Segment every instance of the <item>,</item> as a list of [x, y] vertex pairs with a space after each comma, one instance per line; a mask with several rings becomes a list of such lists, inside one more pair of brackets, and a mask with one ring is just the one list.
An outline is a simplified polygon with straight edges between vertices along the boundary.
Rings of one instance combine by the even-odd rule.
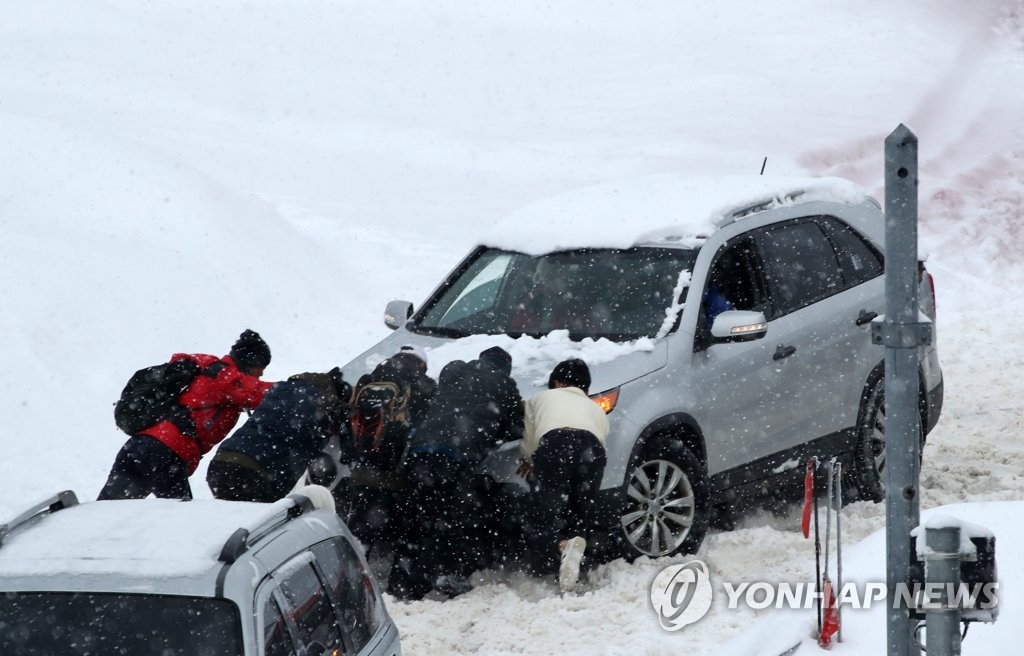
[[61, 492], [0, 527], [0, 653], [11, 656], [69, 653], [100, 656], [109, 654], [226, 656], [354, 654], [394, 656], [400, 653], [399, 637], [357, 543], [337, 517], [328, 490], [308, 486], [273, 504], [222, 501], [124, 500], [79, 503], [73, 492]]
[[[719, 177], [706, 179], [667, 174], [577, 191], [523, 208], [495, 226], [417, 309], [404, 300], [388, 303], [385, 321], [395, 332], [345, 366], [345, 377], [354, 378], [401, 344], [414, 343], [429, 351], [432, 365], [439, 367], [471, 345], [478, 349], [489, 340], [513, 354], [514, 375], [525, 398], [542, 388], [544, 372], [569, 350], [592, 366], [592, 393], [608, 413], [611, 429], [606, 445], [608, 460], [599, 501], [605, 519], [607, 556], [657, 556], [696, 551], [711, 521], [754, 499], [800, 487], [800, 464], [810, 455], [840, 457], [861, 499], [883, 499], [885, 462], [884, 349], [871, 343], [871, 322], [884, 311], [884, 216], [878, 203], [857, 185], [838, 178]], [[943, 398], [943, 375], [934, 344], [919, 348], [922, 441], [938, 420]], [[507, 444], [483, 463], [483, 470], [513, 498], [525, 490], [515, 474], [517, 449]], [[931, 320], [935, 311], [933, 280], [922, 262], [919, 268], [921, 312]]]

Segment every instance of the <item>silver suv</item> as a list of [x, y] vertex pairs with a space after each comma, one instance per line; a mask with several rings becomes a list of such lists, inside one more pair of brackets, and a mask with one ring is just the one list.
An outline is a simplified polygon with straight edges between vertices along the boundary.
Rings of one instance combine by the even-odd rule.
[[[871, 343], [871, 324], [884, 310], [884, 215], [877, 202], [854, 184], [834, 178], [773, 181], [766, 178], [702, 181], [663, 176], [620, 185], [594, 188], [547, 201], [518, 212], [492, 230], [444, 280], [416, 312], [408, 301], [391, 301], [384, 322], [396, 332], [347, 364], [345, 375], [353, 380], [406, 342], [421, 345], [429, 354], [431, 373], [453, 358], [471, 357], [488, 345], [501, 345], [513, 355], [514, 373], [525, 398], [542, 388], [553, 365], [561, 358], [576, 355], [591, 364], [594, 396], [609, 413], [608, 463], [602, 485], [602, 504], [609, 528], [627, 554], [659, 556], [698, 549], [713, 513], [767, 492], [773, 495], [799, 480], [807, 456], [841, 457], [861, 498], [882, 500], [885, 462], [884, 348]], [[942, 376], [934, 344], [919, 349], [922, 440], [938, 420], [943, 398]], [[514, 472], [518, 454], [514, 444], [499, 449], [484, 465], [496, 482], [523, 487]], [[921, 311], [934, 319], [934, 287], [922, 261], [919, 275]]]
[[189, 502], [162, 500], [78, 502], [73, 492], [65, 491], [33, 507], [0, 528], [0, 653], [6, 656], [93, 655], [224, 656], [354, 654], [393, 656], [401, 653], [398, 636], [360, 550], [336, 515], [329, 491], [309, 487], [272, 505], [197, 499]]

